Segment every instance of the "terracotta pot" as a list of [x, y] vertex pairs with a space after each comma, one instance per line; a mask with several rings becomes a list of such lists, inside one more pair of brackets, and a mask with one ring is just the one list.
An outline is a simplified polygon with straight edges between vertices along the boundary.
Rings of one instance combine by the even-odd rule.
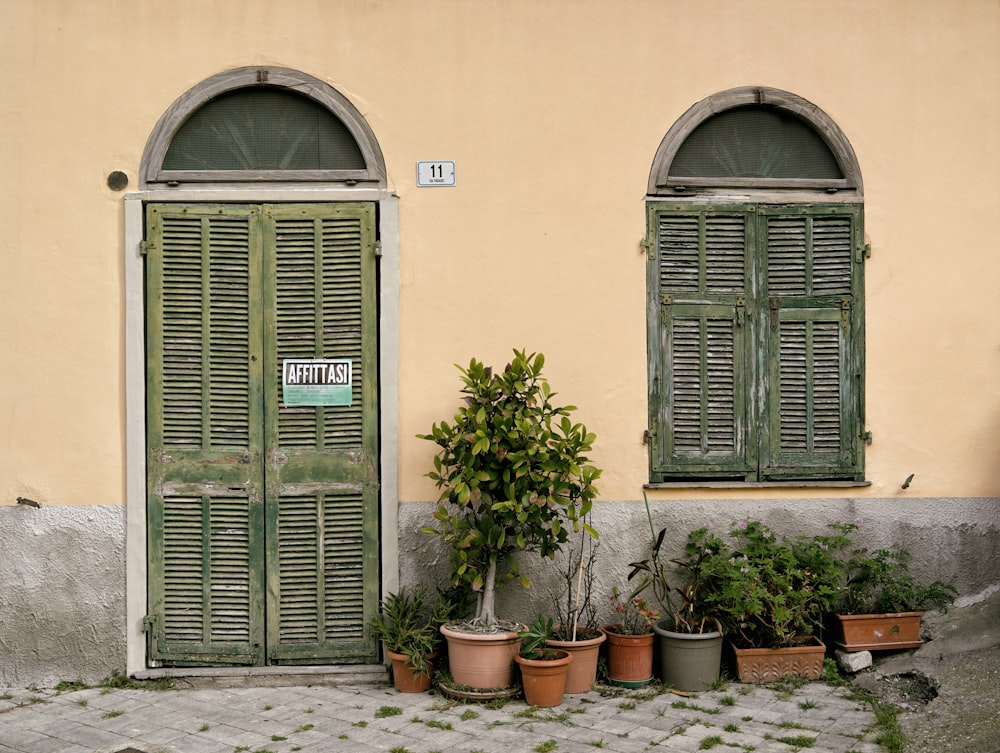
[[920, 628], [922, 612], [906, 612], [864, 615], [836, 615], [836, 623], [834, 627], [835, 638], [834, 642], [837, 647], [849, 652], [855, 652], [867, 650], [894, 650], [920, 647], [924, 642], [920, 639]]
[[777, 682], [790, 675], [812, 680], [817, 679], [821, 676], [826, 647], [818, 638], [808, 637], [804, 645], [779, 648], [757, 648], [743, 649], [732, 646], [736, 659], [738, 679], [743, 683], [766, 683]]
[[450, 673], [454, 684], [480, 690], [488, 690], [508, 688], [514, 684], [514, 659], [520, 648], [521, 638], [517, 632], [478, 633], [466, 632], [443, 625], [440, 630], [447, 640]]
[[692, 692], [709, 690], [718, 680], [720, 672], [723, 637], [721, 632], [715, 631], [708, 633], [681, 633], [668, 630], [666, 626], [671, 620], [664, 620], [654, 625], [659, 659], [658, 665], [660, 680], [677, 690]]
[[609, 680], [614, 684], [625, 687], [640, 687], [652, 681], [653, 645], [655, 635], [652, 631], [643, 635], [629, 635], [615, 632], [616, 625], [606, 625], [603, 629], [607, 636], [607, 651]]
[[570, 663], [567, 675], [565, 693], [570, 694], [584, 693], [592, 690], [596, 683], [597, 669], [601, 644], [605, 642], [606, 638], [605, 632], [601, 631], [599, 636], [591, 639], [574, 641], [552, 640], [547, 642], [548, 646], [568, 651], [572, 656], [574, 660]]
[[[386, 656], [391, 660], [392, 668], [393, 683], [396, 690], [407, 693], [426, 692], [430, 687], [432, 678], [430, 673], [420, 673], [414, 672], [408, 663], [406, 655], [390, 651], [385, 649]], [[429, 665], [433, 657], [427, 657]]]
[[559, 706], [562, 702], [568, 671], [573, 661], [573, 657], [567, 650], [555, 649], [556, 659], [529, 659], [519, 654], [514, 657], [516, 662], [520, 665], [522, 682], [526, 702], [531, 706], [544, 707]]

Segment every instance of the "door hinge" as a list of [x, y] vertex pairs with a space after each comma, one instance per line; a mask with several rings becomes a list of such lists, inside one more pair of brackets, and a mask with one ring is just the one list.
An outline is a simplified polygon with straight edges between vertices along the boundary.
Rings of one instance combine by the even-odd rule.
[[639, 242], [640, 249], [640, 253], [651, 256], [653, 252], [653, 243], [647, 238], [645, 238]]
[[140, 255], [145, 256], [148, 254], [149, 250], [156, 245], [151, 241], [146, 240], [142, 240], [139, 244], [139, 249]]
[[862, 262], [866, 259], [871, 258], [871, 244], [865, 243], [860, 245], [857, 249], [856, 256], [856, 262]]
[[383, 254], [382, 241], [375, 241], [373, 246], [374, 254], [375, 258], [381, 258]]
[[656, 428], [649, 428], [643, 431], [643, 444], [647, 446], [651, 444], [655, 440], [656, 434]]

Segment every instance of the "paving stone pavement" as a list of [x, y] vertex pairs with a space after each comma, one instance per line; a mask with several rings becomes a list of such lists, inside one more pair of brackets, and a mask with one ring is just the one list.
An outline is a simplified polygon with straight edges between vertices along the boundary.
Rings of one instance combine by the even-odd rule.
[[89, 688], [69, 691], [0, 689], [0, 753], [289, 753], [293, 751], [438, 753], [551, 753], [664, 751], [741, 750], [762, 753], [789, 753], [807, 749], [815, 753], [880, 753], [871, 705], [851, 698], [851, 689], [814, 681], [795, 688], [730, 684], [721, 689], [683, 697], [673, 693], [600, 688], [585, 694], [566, 696], [563, 705], [548, 710], [530, 707], [518, 699], [499, 707], [455, 702], [437, 693], [403, 694], [381, 685], [271, 687], [151, 690]]

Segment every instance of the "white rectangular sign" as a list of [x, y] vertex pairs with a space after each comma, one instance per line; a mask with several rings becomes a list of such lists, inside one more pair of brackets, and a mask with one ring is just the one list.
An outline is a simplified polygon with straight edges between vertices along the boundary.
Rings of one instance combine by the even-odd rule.
[[417, 166], [417, 186], [456, 186], [455, 161], [418, 161]]
[[350, 406], [352, 402], [352, 361], [348, 359], [282, 359], [282, 399], [285, 405], [294, 406]]

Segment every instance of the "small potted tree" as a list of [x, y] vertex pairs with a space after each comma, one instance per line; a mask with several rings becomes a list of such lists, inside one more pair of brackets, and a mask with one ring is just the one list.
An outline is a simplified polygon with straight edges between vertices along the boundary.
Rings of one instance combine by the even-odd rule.
[[846, 566], [847, 575], [846, 586], [837, 602], [834, 629], [834, 644], [848, 652], [871, 650], [895, 650], [919, 647], [923, 642], [919, 635], [923, 610], [929, 608], [946, 609], [953, 602], [957, 592], [954, 586], [937, 580], [927, 585], [919, 585], [908, 572], [910, 555], [906, 549], [888, 550], [883, 548], [870, 553], [866, 548], [854, 551]]
[[563, 576], [564, 588], [554, 602], [554, 613], [559, 621], [553, 628], [548, 646], [566, 650], [574, 657], [567, 675], [565, 693], [570, 694], [584, 693], [593, 689], [596, 684], [600, 650], [606, 639], [605, 633], [598, 627], [596, 606], [591, 598], [595, 575], [594, 571], [599, 544], [596, 540], [582, 533], [579, 554], [574, 550], [570, 553]]
[[[465, 585], [477, 595], [477, 607], [473, 620], [441, 627], [448, 642], [450, 667], [454, 683], [477, 689], [489, 689], [509, 686], [513, 678], [513, 662], [522, 626], [499, 619], [495, 611], [495, 589], [506, 580], [519, 579], [524, 588], [531, 584], [518, 570], [515, 554], [532, 551], [552, 558], [573, 531], [597, 535], [585, 521], [597, 492], [595, 483], [601, 472], [586, 458], [596, 437], [582, 425], [569, 419], [576, 406], [557, 406], [548, 381], [542, 375], [544, 355], [515, 350], [513, 359], [500, 374], [473, 358], [461, 371], [463, 403], [451, 422], [434, 424], [429, 434], [417, 435], [438, 445], [433, 471], [427, 474], [442, 491], [434, 515], [436, 524], [422, 529], [441, 538], [452, 547], [450, 572], [453, 585]], [[488, 646], [494, 661], [490, 663], [479, 653]], [[467, 649], [477, 654], [465, 659]]]

